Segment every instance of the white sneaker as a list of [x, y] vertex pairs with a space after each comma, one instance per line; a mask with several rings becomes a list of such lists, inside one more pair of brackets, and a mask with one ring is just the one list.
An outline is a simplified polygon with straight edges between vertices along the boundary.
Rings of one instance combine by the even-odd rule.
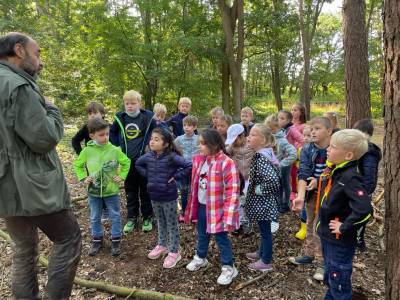
[[186, 266], [186, 269], [190, 271], [196, 271], [203, 267], [206, 267], [208, 263], [207, 259], [205, 258], [203, 259], [197, 256], [197, 253], [193, 258], [191, 262]]
[[279, 223], [274, 221], [272, 221], [271, 224], [271, 232], [272, 234], [277, 232], [279, 228]]
[[324, 268], [322, 267], [317, 267], [315, 273], [313, 274], [313, 278], [318, 281], [323, 281], [324, 279]]
[[223, 265], [221, 275], [218, 277], [217, 282], [218, 284], [223, 285], [229, 285], [232, 281], [238, 274], [238, 271], [235, 266]]

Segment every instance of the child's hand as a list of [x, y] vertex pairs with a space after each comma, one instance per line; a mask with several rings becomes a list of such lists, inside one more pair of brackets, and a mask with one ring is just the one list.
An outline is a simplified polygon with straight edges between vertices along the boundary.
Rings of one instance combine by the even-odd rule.
[[331, 233], [334, 234], [341, 234], [340, 229], [340, 227], [342, 224], [343, 223], [337, 220], [331, 220], [329, 224], [329, 228], [331, 229]]
[[93, 178], [90, 176], [89, 176], [85, 178], [84, 183], [86, 185], [87, 185], [93, 182]]
[[173, 182], [174, 181], [175, 181], [174, 177], [173, 177], [169, 179], [168, 182], [169, 183]]
[[302, 198], [298, 196], [292, 201], [292, 208], [291, 208], [294, 212], [298, 213], [302, 210], [304, 203], [304, 198]]
[[309, 191], [313, 190], [317, 188], [317, 179], [313, 177], [310, 177], [306, 180], [311, 180], [309, 184], [306, 186], [306, 190]]
[[255, 194], [261, 196], [262, 196], [262, 192], [261, 187], [260, 185], [256, 185], [255, 190]]
[[123, 179], [117, 175], [115, 175], [114, 177], [113, 175], [113, 179], [116, 183], [121, 184], [119, 183], [123, 182]]

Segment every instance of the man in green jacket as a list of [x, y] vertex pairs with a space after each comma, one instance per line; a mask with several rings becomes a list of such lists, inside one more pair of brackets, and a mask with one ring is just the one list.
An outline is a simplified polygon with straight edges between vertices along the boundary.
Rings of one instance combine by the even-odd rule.
[[7, 229], [13, 241], [12, 292], [15, 299], [40, 299], [36, 271], [36, 264], [38, 253], [38, 227], [54, 243], [48, 269], [48, 280], [45, 292], [48, 299], [68, 299], [71, 293], [73, 280], [81, 254], [81, 236], [79, 226], [70, 208], [70, 197], [60, 161], [55, 148], [63, 134], [63, 123], [59, 109], [42, 95], [35, 81], [42, 68], [40, 57], [40, 49], [36, 41], [25, 35], [13, 32], [0, 37], [0, 217], [4, 218]]

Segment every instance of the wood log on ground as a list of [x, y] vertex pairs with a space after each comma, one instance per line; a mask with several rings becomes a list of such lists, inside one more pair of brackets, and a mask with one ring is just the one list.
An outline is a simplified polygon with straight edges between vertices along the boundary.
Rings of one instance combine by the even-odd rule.
[[[104, 282], [98, 281], [94, 281], [86, 280], [75, 276], [74, 283], [83, 287], [92, 288], [117, 295], [127, 297], [128, 300], [131, 296], [133, 299], [170, 300], [189, 300], [190, 298], [183, 297], [177, 296], [171, 294], [148, 290], [118, 286]], [[48, 268], [48, 260], [40, 255], [38, 261], [38, 265]], [[9, 235], [4, 231], [0, 230], [0, 237], [1, 237], [8, 242], [11, 243], [11, 239]]]

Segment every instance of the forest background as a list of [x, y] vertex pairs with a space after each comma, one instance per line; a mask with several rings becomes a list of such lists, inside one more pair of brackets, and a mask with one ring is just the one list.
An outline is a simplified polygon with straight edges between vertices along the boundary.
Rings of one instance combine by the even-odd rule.
[[[122, 94], [129, 89], [135, 89], [142, 93], [146, 108], [151, 108], [157, 102], [166, 104], [169, 116], [175, 112], [178, 99], [183, 96], [189, 96], [193, 102], [193, 115], [206, 116], [212, 106], [221, 106], [237, 118], [237, 106], [250, 106], [256, 111], [256, 119], [260, 120], [279, 107], [290, 108], [290, 103], [301, 100], [304, 75], [304, 54], [300, 30], [299, 1], [303, 6], [303, 25], [308, 33], [310, 66], [309, 71], [309, 96], [312, 115], [333, 109], [345, 115], [345, 103], [344, 58], [341, 10], [323, 10], [324, 5], [333, 7], [342, 1], [307, 0], [301, 1], [259, 0], [243, 1], [181, 0], [137, 0], [133, 1], [77, 0], [56, 1], [52, 0], [25, 1], [9, 0], [0, 2], [0, 32], [21, 31], [33, 36], [42, 47], [42, 57], [45, 66], [39, 82], [44, 94], [55, 101], [68, 121], [86, 117], [84, 106], [91, 101], [98, 101], [106, 105], [110, 116], [122, 106]], [[383, 0], [367, 0], [365, 14], [368, 44], [369, 73], [372, 117], [382, 118], [383, 101], [381, 93], [383, 73], [382, 20], [381, 15]], [[241, 75], [240, 104], [235, 99], [235, 66]], [[224, 27], [223, 11], [229, 13], [231, 34]], [[227, 33], [231, 35], [232, 52], [227, 51]], [[232, 7], [243, 2], [242, 10]], [[229, 53], [235, 59], [230, 61]]]

